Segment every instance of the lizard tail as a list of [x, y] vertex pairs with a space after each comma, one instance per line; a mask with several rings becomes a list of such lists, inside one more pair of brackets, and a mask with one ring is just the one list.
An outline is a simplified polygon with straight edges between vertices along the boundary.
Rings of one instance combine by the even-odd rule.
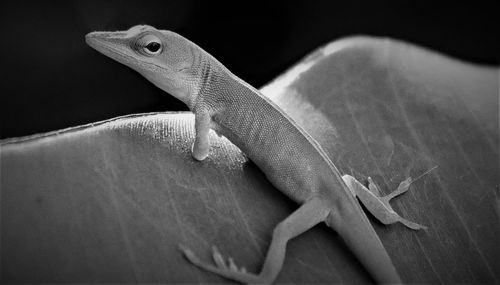
[[349, 248], [361, 262], [375, 280], [379, 283], [401, 283], [401, 280], [388, 254], [378, 236], [360, 206], [356, 204], [332, 211], [328, 216], [325, 222], [329, 226], [336, 230]]

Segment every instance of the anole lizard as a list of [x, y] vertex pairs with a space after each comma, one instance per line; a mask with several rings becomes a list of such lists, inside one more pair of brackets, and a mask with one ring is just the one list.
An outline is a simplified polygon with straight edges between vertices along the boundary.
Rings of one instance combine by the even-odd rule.
[[400, 278], [380, 240], [355, 198], [357, 196], [374, 216], [385, 224], [400, 222], [408, 227], [417, 230], [425, 227], [401, 218], [389, 205], [389, 199], [406, 191], [412, 182], [410, 178], [402, 182], [396, 191], [385, 197], [379, 197], [378, 187], [369, 178], [369, 188], [365, 187], [353, 177], [348, 175], [342, 176], [319, 144], [302, 128], [276, 105], [257, 90], [233, 74], [217, 60], [195, 44], [174, 32], [156, 29], [146, 25], [132, 27], [128, 31], [105, 32], [94, 32], [86, 35], [87, 43], [100, 52], [134, 69], [160, 88], [184, 102], [195, 115], [195, 128], [196, 134], [191, 156], [200, 161], [209, 155], [208, 132], [212, 129], [223, 135], [236, 145], [259, 167], [274, 186], [301, 205], [296, 211], [277, 225], [273, 232], [272, 240], [260, 273], [254, 274], [236, 266], [231, 257], [226, 261], [214, 246], [213, 253], [214, 265], [200, 260], [191, 250], [181, 246], [184, 256], [196, 266], [231, 279], [246, 283], [270, 283], [278, 276], [284, 261], [287, 242], [321, 222], [325, 223], [339, 234], [376, 281], [386, 283], [401, 283]]

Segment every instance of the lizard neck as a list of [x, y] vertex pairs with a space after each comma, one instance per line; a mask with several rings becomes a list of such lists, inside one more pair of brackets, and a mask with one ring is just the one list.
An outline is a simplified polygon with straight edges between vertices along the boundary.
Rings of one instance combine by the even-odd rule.
[[189, 109], [196, 113], [196, 109], [206, 105], [209, 94], [217, 93], [220, 94], [225, 92], [224, 88], [235, 77], [230, 71], [214, 58], [208, 54], [204, 54], [197, 57], [193, 62], [195, 73], [193, 74], [194, 80], [194, 86], [192, 89], [191, 95], [186, 103], [188, 105]]

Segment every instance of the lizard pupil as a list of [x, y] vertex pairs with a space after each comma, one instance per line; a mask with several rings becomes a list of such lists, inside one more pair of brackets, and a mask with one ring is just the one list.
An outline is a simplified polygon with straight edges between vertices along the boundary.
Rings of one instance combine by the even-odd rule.
[[161, 46], [158, 42], [151, 42], [147, 44], [146, 47], [150, 52], [154, 53], [158, 52]]

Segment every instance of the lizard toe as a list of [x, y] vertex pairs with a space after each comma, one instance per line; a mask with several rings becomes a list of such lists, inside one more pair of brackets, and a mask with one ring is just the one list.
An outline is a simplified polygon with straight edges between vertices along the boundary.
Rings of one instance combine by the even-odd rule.
[[228, 268], [228, 267], [224, 258], [216, 246], [213, 246], [212, 249], [212, 257], [215, 263], [219, 268], [227, 270]]
[[217, 247], [213, 246], [212, 248], [213, 254], [212, 252], [213, 259], [218, 268], [229, 271], [246, 273], [247, 272], [245, 268], [243, 267], [239, 268], [234, 261], [233, 257], [228, 257], [227, 260], [224, 258], [220, 252]]

